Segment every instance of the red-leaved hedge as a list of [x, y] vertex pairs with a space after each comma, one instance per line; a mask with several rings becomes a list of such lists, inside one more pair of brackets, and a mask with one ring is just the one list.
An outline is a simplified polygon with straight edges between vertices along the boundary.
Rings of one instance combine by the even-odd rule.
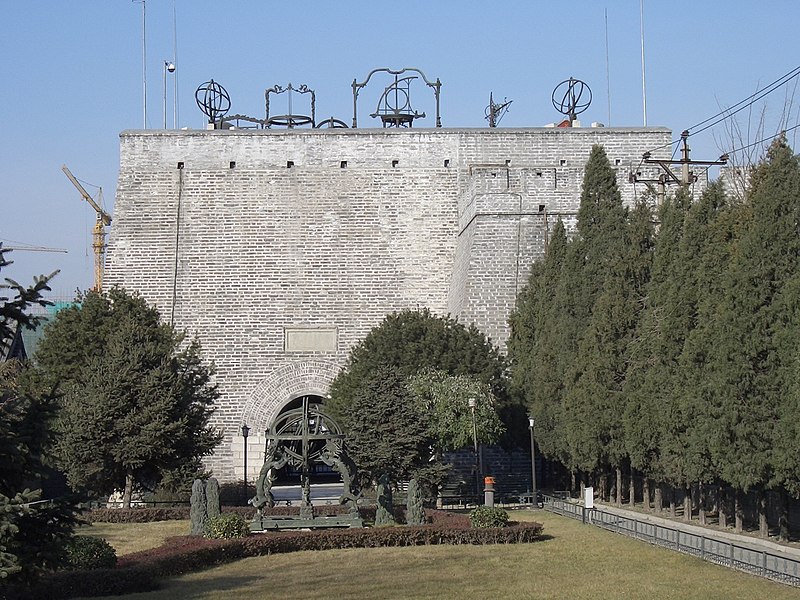
[[[82, 516], [87, 522], [132, 523], [173, 520], [186, 520], [190, 518], [189, 507], [104, 509], [96, 509], [85, 512]], [[348, 508], [337, 504], [329, 505], [315, 505], [315, 514], [322, 516], [333, 516], [347, 513]], [[295, 515], [299, 514], [299, 507], [291, 506], [277, 506], [271, 509], [267, 508], [263, 509], [264, 514], [278, 516]], [[248, 506], [239, 506], [237, 507], [223, 507], [221, 512], [239, 514], [248, 519], [252, 518], [255, 513], [255, 508]]]
[[130, 593], [157, 589], [159, 578], [193, 572], [248, 557], [308, 550], [327, 550], [348, 548], [393, 547], [452, 544], [486, 545], [493, 544], [528, 543], [540, 539], [543, 526], [537, 523], [513, 523], [503, 528], [472, 528], [466, 515], [428, 509], [427, 513], [431, 525], [301, 531], [268, 532], [237, 539], [208, 539], [197, 536], [171, 537], [160, 547], [120, 557], [116, 569], [55, 573], [42, 579], [34, 589], [11, 591], [7, 598], [17, 600], [40, 598], [53, 599]]

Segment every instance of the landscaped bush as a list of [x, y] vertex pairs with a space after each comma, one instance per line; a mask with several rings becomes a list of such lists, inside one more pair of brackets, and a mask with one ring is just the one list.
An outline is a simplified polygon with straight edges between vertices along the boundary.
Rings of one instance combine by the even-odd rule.
[[490, 544], [527, 543], [540, 539], [542, 526], [536, 523], [518, 523], [502, 528], [472, 528], [466, 515], [429, 510], [427, 516], [434, 525], [353, 529], [338, 529], [304, 532], [271, 532], [238, 539], [214, 539], [192, 536], [170, 538], [160, 547], [119, 557], [117, 570], [84, 571], [66, 581], [63, 577], [67, 573], [57, 573], [47, 577], [27, 595], [14, 596], [14, 598], [49, 598], [53, 600], [78, 596], [116, 595], [156, 589], [158, 577], [173, 576], [204, 569], [248, 557], [307, 550], [324, 550], [348, 548], [389, 547], [453, 544], [485, 545]]
[[220, 539], [241, 538], [249, 535], [249, 523], [241, 516], [234, 513], [225, 513], [212, 518], [206, 523], [206, 529], [205, 536], [214, 539]]
[[77, 535], [65, 546], [65, 551], [67, 559], [67, 568], [74, 570], [83, 570], [105, 568], [112, 568], [116, 565], [117, 559], [115, 550], [105, 539], [91, 536]]
[[[188, 506], [177, 508], [142, 508], [120, 509], [97, 509], [85, 512], [82, 516], [88, 522], [132, 523], [171, 520], [188, 520], [190, 516], [190, 508]], [[329, 516], [346, 514], [350, 508], [335, 504], [314, 506], [315, 513], [321, 516]], [[299, 506], [277, 506], [271, 509], [267, 508], [263, 509], [264, 514], [274, 516], [299, 515]], [[222, 506], [222, 513], [232, 513], [239, 514], [249, 521], [255, 515], [255, 509], [251, 506]], [[374, 519], [375, 508], [365, 507], [361, 511], [365, 519], [369, 520], [368, 514]]]
[[477, 528], [490, 528], [505, 527], [508, 523], [509, 518], [508, 513], [504, 510], [496, 507], [480, 506], [470, 512], [469, 517], [472, 527]]

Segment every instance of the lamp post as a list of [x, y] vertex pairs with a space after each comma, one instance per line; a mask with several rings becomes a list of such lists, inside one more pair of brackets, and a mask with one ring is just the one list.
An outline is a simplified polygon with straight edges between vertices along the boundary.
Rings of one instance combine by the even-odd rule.
[[244, 462], [243, 466], [244, 468], [243, 475], [245, 494], [246, 496], [248, 492], [247, 475], [247, 466], [248, 464], [247, 460], [248, 440], [250, 428], [245, 423], [241, 427], [241, 432], [243, 439], [243, 443], [244, 453], [243, 458]]
[[167, 72], [171, 73], [175, 72], [176, 68], [175, 64], [171, 61], [165, 60], [163, 67], [163, 128], [167, 130]]
[[535, 420], [533, 416], [529, 416], [529, 423], [531, 444], [532, 478], [532, 483], [531, 488], [534, 506], [537, 504], [536, 470], [535, 455], [534, 428]]
[[476, 398], [468, 398], [468, 405], [471, 411], [473, 431], [473, 438], [475, 459], [476, 479], [476, 494], [481, 494], [481, 484], [482, 468], [480, 464], [480, 456], [478, 450], [476, 416]]

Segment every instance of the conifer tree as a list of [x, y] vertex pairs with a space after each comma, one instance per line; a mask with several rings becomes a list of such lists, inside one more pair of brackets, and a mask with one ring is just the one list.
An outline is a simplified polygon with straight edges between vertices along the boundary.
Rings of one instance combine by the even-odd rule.
[[[713, 442], [714, 455], [722, 477], [739, 493], [754, 489], [761, 493], [777, 484], [775, 452], [779, 438], [776, 428], [786, 390], [791, 388], [792, 369], [795, 365], [793, 348], [787, 344], [786, 328], [791, 326], [792, 312], [783, 300], [800, 266], [800, 237], [797, 232], [800, 221], [800, 165], [783, 138], [779, 138], [769, 148], [766, 159], [752, 174], [750, 195], [751, 211], [724, 279], [724, 291], [719, 310], [720, 327], [714, 356], [712, 409], [717, 417], [717, 435]], [[766, 533], [765, 507], [761, 502], [760, 519], [762, 534]]]
[[629, 348], [629, 367], [627, 371], [625, 388], [626, 404], [624, 419], [626, 450], [634, 467], [652, 476], [662, 476], [656, 474], [661, 426], [658, 418], [663, 400], [660, 393], [663, 388], [663, 365], [660, 360], [665, 356], [662, 323], [667, 292], [675, 262], [674, 257], [683, 222], [683, 213], [675, 196], [668, 196], [659, 207], [658, 218], [661, 225], [654, 251], [651, 273], [647, 296], [634, 338]]
[[[722, 292], [720, 276], [727, 266], [733, 246], [735, 229], [731, 226], [737, 212], [729, 204], [721, 184], [716, 183], [709, 186], [687, 212], [681, 241], [678, 247], [678, 288], [682, 294], [683, 304], [675, 309], [680, 314], [685, 330], [682, 350], [677, 359], [677, 367], [670, 387], [674, 401], [678, 404], [682, 429], [680, 438], [669, 440], [674, 462], [681, 466], [671, 479], [686, 486], [699, 483], [701, 510], [705, 496], [703, 484], [717, 480], [718, 475], [712, 460], [711, 443], [717, 422], [709, 411], [709, 392], [707, 384], [710, 376], [708, 357], [713, 345], [715, 311]], [[687, 496], [684, 509], [687, 517], [691, 514]]]
[[[154, 487], [166, 472], [184, 467], [211, 453], [222, 437], [208, 426], [218, 392], [212, 381], [213, 370], [202, 362], [198, 343], [183, 344], [183, 337], [170, 326], [161, 323], [158, 312], [138, 297], [114, 289], [108, 296], [89, 293], [80, 305], [60, 311], [48, 328], [36, 354], [38, 375], [43, 381], [59, 382], [63, 396], [55, 426], [58, 433], [53, 449], [54, 458], [73, 488], [105, 495], [117, 489], [124, 490], [123, 503], [129, 507], [134, 486]], [[86, 341], [85, 347], [69, 350], [75, 339]]]
[[[33, 305], [45, 306], [51, 303], [43, 295], [50, 290], [49, 281], [54, 275], [35, 277], [32, 285], [24, 286], [7, 278], [0, 299], [0, 597], [4, 597], [7, 585], [31, 580], [41, 572], [59, 567], [65, 560], [63, 549], [77, 523], [76, 506], [71, 498], [50, 499], [42, 497], [41, 481], [47, 476], [43, 455], [53, 436], [51, 423], [58, 404], [52, 390], [37, 387], [28, 376], [29, 364], [17, 358], [6, 361], [11, 342], [20, 327], [34, 328], [37, 321], [30, 310]], [[6, 257], [9, 251], [0, 245], [0, 270], [11, 263]]]
[[624, 457], [621, 417], [623, 407], [622, 386], [624, 380], [626, 347], [630, 340], [634, 318], [631, 314], [631, 287], [628, 279], [627, 216], [616, 182], [616, 176], [602, 147], [594, 146], [585, 171], [578, 225], [580, 240], [575, 247], [583, 261], [575, 308], [576, 328], [579, 334], [578, 353], [568, 373], [565, 401], [566, 437], [576, 464], [581, 470], [592, 471], [609, 466], [619, 467]]
[[509, 343], [509, 355], [512, 365], [512, 381], [514, 393], [519, 395], [539, 424], [537, 443], [542, 454], [570, 466], [571, 462], [563, 434], [564, 418], [561, 412], [562, 407], [565, 376], [569, 358], [575, 353], [574, 340], [570, 335], [570, 290], [566, 283], [567, 239], [563, 223], [559, 220], [554, 228], [544, 259], [532, 266], [528, 283], [520, 295], [510, 321], [512, 334]]

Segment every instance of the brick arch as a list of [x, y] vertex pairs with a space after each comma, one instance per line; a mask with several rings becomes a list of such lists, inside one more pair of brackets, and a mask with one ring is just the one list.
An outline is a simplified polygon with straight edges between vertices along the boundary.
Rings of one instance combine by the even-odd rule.
[[284, 364], [274, 370], [256, 386], [245, 404], [242, 414], [241, 422], [246, 423], [256, 432], [264, 432], [280, 409], [288, 402], [300, 396], [309, 395], [327, 396], [330, 386], [340, 369], [338, 364], [327, 361], [298, 361]]

